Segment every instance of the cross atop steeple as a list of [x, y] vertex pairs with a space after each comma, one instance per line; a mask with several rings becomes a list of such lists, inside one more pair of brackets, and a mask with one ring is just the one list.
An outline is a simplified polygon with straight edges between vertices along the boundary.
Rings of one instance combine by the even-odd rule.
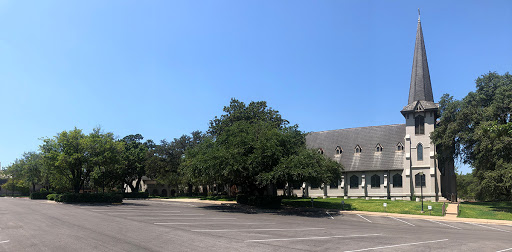
[[433, 102], [433, 96], [430, 79], [425, 47], [421, 25], [420, 16], [420, 12], [418, 8], [418, 21], [416, 39], [411, 78], [408, 105], [415, 101], [428, 101]]

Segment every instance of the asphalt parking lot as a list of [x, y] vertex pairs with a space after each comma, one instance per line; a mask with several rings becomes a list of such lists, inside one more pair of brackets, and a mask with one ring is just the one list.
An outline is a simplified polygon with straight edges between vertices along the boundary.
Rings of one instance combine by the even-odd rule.
[[512, 251], [512, 226], [441, 221], [364, 215], [327, 213], [315, 213], [309, 214], [252, 210], [200, 203], [174, 202], [146, 200], [130, 200], [120, 205], [73, 205], [17, 198], [0, 198], [0, 251], [468, 251]]

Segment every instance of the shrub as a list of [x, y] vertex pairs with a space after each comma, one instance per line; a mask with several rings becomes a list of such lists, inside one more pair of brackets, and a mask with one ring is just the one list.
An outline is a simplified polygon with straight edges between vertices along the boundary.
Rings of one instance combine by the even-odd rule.
[[60, 194], [55, 197], [55, 201], [59, 202], [70, 203], [121, 203], [123, 198], [122, 194], [111, 193], [107, 193], [103, 194], [99, 193], [67, 193], [65, 194]]
[[251, 196], [240, 194], [238, 195], [237, 196], [237, 203], [249, 205], [262, 208], [278, 209], [281, 205], [281, 197], [275, 196]]
[[130, 193], [123, 193], [123, 198], [147, 198], [149, 197], [149, 193], [147, 192], [132, 192]]
[[39, 192], [34, 192], [30, 194], [30, 199], [47, 199], [47, 195], [51, 194], [52, 192], [45, 191], [41, 191]]
[[58, 195], [59, 197], [59, 194], [58, 194], [53, 193], [49, 194], [46, 196], [47, 200], [53, 200], [55, 201]]

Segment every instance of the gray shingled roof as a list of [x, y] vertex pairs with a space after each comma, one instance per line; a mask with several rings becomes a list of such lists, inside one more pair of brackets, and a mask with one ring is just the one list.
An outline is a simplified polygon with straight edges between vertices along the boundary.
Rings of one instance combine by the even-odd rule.
[[417, 101], [413, 102], [404, 107], [401, 112], [412, 111], [414, 111], [418, 103], [422, 106], [425, 111], [431, 110], [435, 109], [436, 111], [439, 107], [439, 105], [440, 104], [429, 101]]
[[[399, 142], [404, 144], [405, 130], [405, 124], [397, 124], [393, 125], [375, 126], [334, 130], [308, 133], [306, 137], [306, 141], [308, 148], [318, 149], [322, 148], [326, 156], [341, 163], [344, 167], [345, 171], [396, 170], [403, 170], [404, 151], [397, 151], [397, 145]], [[335, 155], [335, 150], [337, 146], [341, 147], [344, 152], [340, 155]], [[375, 148], [379, 142], [383, 148], [382, 152], [376, 152]], [[355, 155], [355, 148], [358, 144], [362, 149], [361, 153]]]
[[420, 19], [418, 19], [417, 32], [416, 36], [415, 49], [414, 53], [412, 70], [409, 97], [408, 101], [409, 105], [415, 101], [427, 101], [434, 102], [430, 78], [426, 52], [423, 36]]

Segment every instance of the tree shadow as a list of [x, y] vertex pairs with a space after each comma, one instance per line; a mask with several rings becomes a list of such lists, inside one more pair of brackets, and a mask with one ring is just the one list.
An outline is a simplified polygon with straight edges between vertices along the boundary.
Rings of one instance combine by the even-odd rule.
[[208, 210], [220, 212], [237, 213], [250, 214], [269, 214], [285, 216], [296, 216], [314, 218], [328, 218], [337, 216], [341, 215], [338, 209], [332, 209], [310, 208], [293, 207], [283, 206], [279, 209], [271, 209], [257, 208], [252, 206], [237, 204], [223, 204], [219, 205], [210, 205], [198, 207], [203, 209]]

